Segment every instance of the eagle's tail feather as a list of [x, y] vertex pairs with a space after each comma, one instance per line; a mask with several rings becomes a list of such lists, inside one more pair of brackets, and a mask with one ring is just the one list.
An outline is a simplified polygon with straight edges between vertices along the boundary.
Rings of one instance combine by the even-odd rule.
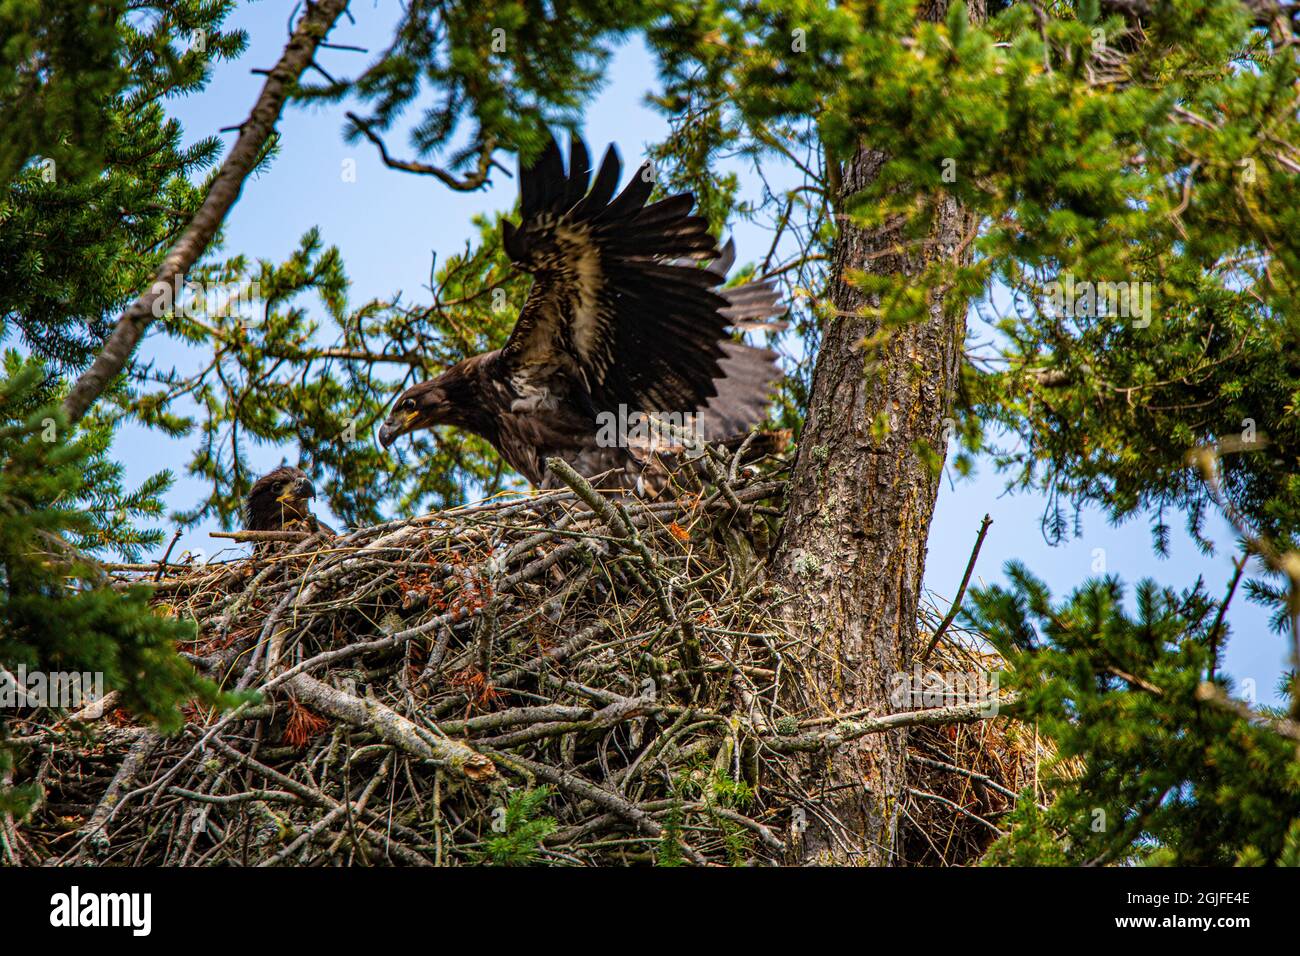
[[[720, 376], [713, 381], [717, 392], [700, 411], [702, 427], [707, 440], [739, 443], [752, 427], [764, 419], [774, 389], [781, 376], [777, 354], [771, 350], [731, 340], [722, 342], [723, 356], [719, 363]], [[787, 312], [771, 279], [719, 290], [719, 294], [727, 300], [727, 306], [719, 311], [733, 330], [777, 333], [786, 330], [787, 322], [777, 320]], [[736, 257], [734, 240], [728, 239], [715, 259], [706, 266], [706, 270], [724, 278], [734, 265]]]
[[768, 349], [758, 348], [739, 342], [727, 341], [722, 343], [724, 356], [720, 363], [721, 376], [714, 382], [717, 391], [699, 411], [699, 425], [706, 441], [721, 441], [746, 432], [764, 419], [775, 386], [781, 375], [776, 353]]

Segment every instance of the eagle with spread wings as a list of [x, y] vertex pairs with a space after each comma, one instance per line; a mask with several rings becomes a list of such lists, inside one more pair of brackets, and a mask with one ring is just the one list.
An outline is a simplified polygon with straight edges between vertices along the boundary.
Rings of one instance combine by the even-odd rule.
[[691, 214], [695, 196], [685, 192], [648, 204], [655, 183], [650, 163], [644, 164], [616, 197], [622, 163], [610, 145], [592, 181], [588, 151], [580, 138], [573, 136], [567, 172], [560, 148], [553, 137], [536, 163], [520, 171], [521, 223], [503, 222], [503, 246], [513, 265], [532, 274], [534, 284], [503, 348], [474, 356], [401, 393], [378, 434], [385, 448], [403, 434], [444, 424], [469, 430], [487, 439], [509, 464], [536, 486], [551, 487], [546, 458], [558, 456], [585, 477], [610, 473], [621, 486], [647, 493], [651, 467], [662, 475], [664, 455], [640, 453], [635, 441], [611, 441], [598, 425], [601, 413], [689, 417], [704, 442], [735, 441], [763, 419], [779, 372], [776, 353], [735, 340], [731, 331], [784, 328], [776, 319], [785, 312], [770, 281], [721, 288], [735, 255], [732, 243], [720, 250], [704, 219]]

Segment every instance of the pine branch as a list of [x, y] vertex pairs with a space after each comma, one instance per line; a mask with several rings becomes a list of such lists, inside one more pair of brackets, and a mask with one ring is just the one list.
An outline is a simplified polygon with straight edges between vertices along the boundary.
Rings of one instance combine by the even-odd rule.
[[216, 175], [201, 206], [163, 260], [149, 289], [138, 297], [123, 313], [100, 353], [73, 386], [61, 406], [70, 423], [79, 421], [112, 380], [125, 368], [142, 335], [155, 316], [153, 311], [163, 289], [168, 288], [202, 256], [242, 191], [243, 183], [251, 172], [275, 128], [291, 90], [311, 62], [318, 47], [347, 7], [347, 0], [323, 0], [307, 7], [275, 67], [270, 71], [253, 110], [240, 129], [239, 137]]

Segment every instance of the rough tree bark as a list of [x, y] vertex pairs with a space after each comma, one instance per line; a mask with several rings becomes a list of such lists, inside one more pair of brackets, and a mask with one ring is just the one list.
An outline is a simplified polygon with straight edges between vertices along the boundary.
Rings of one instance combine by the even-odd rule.
[[[781, 615], [801, 628], [805, 639], [797, 653], [803, 672], [787, 681], [789, 703], [809, 717], [856, 711], [882, 716], [898, 709], [889, 702], [891, 675], [908, 669], [917, 646], [916, 618], [930, 523], [940, 477], [916, 450], [921, 441], [943, 456], [944, 426], [961, 361], [967, 303], [936, 294], [923, 321], [895, 330], [884, 345], [869, 355], [861, 345], [880, 325], [862, 314], [869, 298], [845, 279], [851, 270], [916, 276], [934, 260], [964, 261], [969, 253], [975, 218], [952, 198], [941, 199], [926, 246], [901, 251], [899, 228], [867, 231], [842, 218], [833, 253], [830, 293], [834, 316], [824, 330], [813, 378], [808, 417], [800, 438], [788, 512], [774, 558], [774, 578], [789, 594]], [[804, 786], [813, 795], [795, 854], [803, 863], [892, 864], [905, 782], [905, 729], [858, 739], [800, 767]], [[845, 199], [873, 182], [886, 158], [863, 143], [842, 169], [839, 199]], [[942, 20], [949, 0], [930, 0], [918, 13], [927, 20]], [[985, 0], [967, 3], [973, 20], [985, 18]], [[889, 423], [883, 437], [872, 429], [879, 415]]]

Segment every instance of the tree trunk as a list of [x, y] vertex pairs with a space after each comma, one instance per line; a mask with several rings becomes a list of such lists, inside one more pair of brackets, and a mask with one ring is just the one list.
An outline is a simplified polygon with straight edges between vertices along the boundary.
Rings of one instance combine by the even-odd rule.
[[[773, 560], [774, 578], [789, 595], [781, 616], [800, 627], [805, 638], [794, 652], [803, 671], [786, 680], [788, 706], [805, 718], [857, 711], [879, 716], [897, 710], [889, 701], [892, 675], [908, 669], [917, 646], [916, 619], [930, 523], [941, 475], [917, 448], [927, 444], [941, 460], [945, 452], [944, 427], [961, 362], [968, 302], [933, 296], [925, 320], [896, 329], [877, 350], [865, 351], [862, 342], [879, 331], [879, 323], [862, 315], [863, 307], [876, 304], [845, 279], [852, 270], [914, 277], [935, 259], [966, 262], [976, 219], [953, 199], [941, 199], [924, 251], [889, 251], [902, 241], [899, 228], [867, 231], [842, 218], [833, 254], [830, 293], [835, 313], [824, 333], [814, 372], [808, 417], [799, 441], [788, 512]], [[805, 863], [886, 865], [894, 861], [899, 816], [905, 793], [905, 730], [865, 737], [800, 767], [801, 783], [810, 797], [796, 854]], [[886, 158], [863, 145], [842, 169], [841, 201], [873, 182]], [[944, 16], [947, 0], [937, 0], [919, 15], [934, 20]], [[973, 18], [983, 20], [984, 4], [968, 4]]]

